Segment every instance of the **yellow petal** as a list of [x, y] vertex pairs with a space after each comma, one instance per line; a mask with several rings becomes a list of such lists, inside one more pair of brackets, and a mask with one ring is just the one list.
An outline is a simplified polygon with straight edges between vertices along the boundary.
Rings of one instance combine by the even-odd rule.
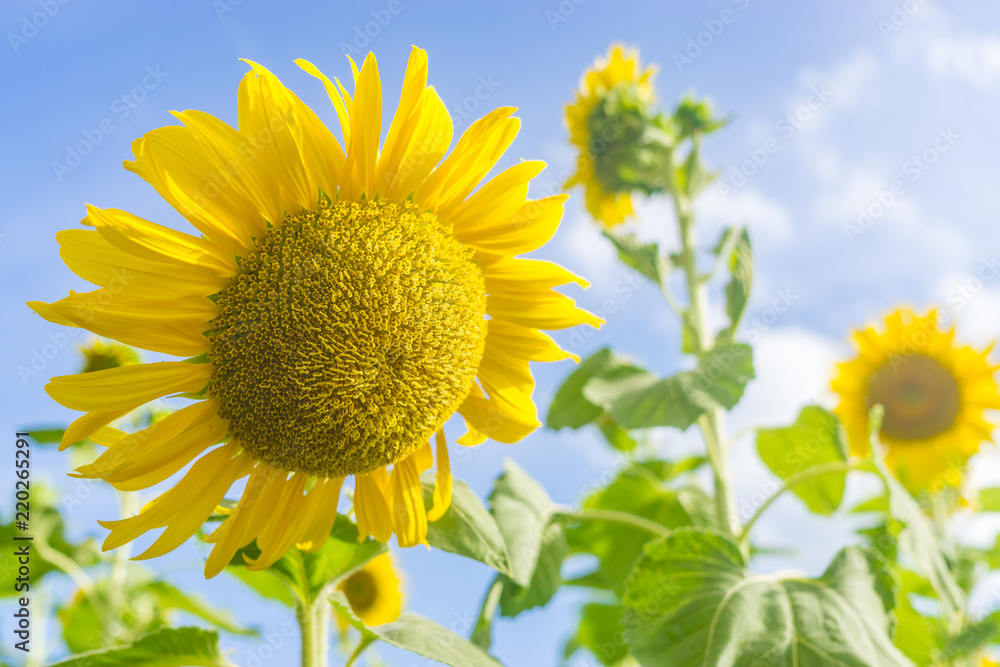
[[[273, 139], [270, 151], [266, 151], [266, 158], [278, 175], [283, 186], [290, 190], [299, 208], [315, 208], [320, 190], [332, 195], [343, 178], [345, 158], [338, 142], [311, 109], [264, 67], [248, 60], [257, 81], [246, 79], [248, 107], [240, 119], [240, 129], [244, 131], [244, 121], [249, 122], [248, 131], [259, 134], [269, 127]], [[289, 213], [297, 210], [289, 207]]]
[[496, 110], [472, 124], [459, 140], [454, 150], [428, 177], [414, 192], [414, 201], [431, 210], [465, 198], [495, 165], [517, 134], [520, 124], [519, 119], [510, 117], [516, 110], [510, 106]]
[[359, 532], [359, 541], [371, 536], [381, 542], [387, 542], [391, 536], [393, 528], [393, 517], [391, 503], [391, 497], [380, 478], [385, 478], [386, 474], [384, 469], [380, 469], [368, 474], [355, 476], [354, 506]]
[[261, 144], [270, 138], [266, 135], [259, 137], [241, 135], [237, 129], [209, 114], [194, 109], [181, 112], [170, 112], [193, 132], [212, 160], [215, 170], [212, 174], [212, 184], [205, 186], [209, 194], [213, 194], [216, 188], [230, 190], [237, 196], [242, 198], [256, 212], [253, 218], [255, 235], [259, 235], [266, 231], [266, 226], [260, 226], [261, 222], [277, 225], [283, 218], [285, 210], [282, 200], [280, 184], [272, 181], [258, 159]]
[[317, 551], [324, 545], [330, 534], [337, 516], [337, 507], [343, 478], [319, 479], [310, 492], [316, 494], [317, 511], [313, 517], [312, 522], [303, 530], [296, 547], [305, 551]]
[[179, 126], [166, 126], [149, 132], [133, 143], [132, 148], [136, 160], [124, 162], [125, 168], [137, 174], [155, 188], [159, 194], [204, 235], [233, 255], [242, 256], [253, 248], [252, 236], [260, 234], [267, 226], [258, 211], [246, 200], [228, 188], [221, 188], [214, 182], [213, 175], [217, 170], [212, 158], [190, 128]]
[[90, 412], [76, 419], [65, 431], [58, 449], [62, 451], [74, 444], [94, 435], [97, 431], [105, 427], [112, 422], [120, 418], [142, 403], [137, 403], [131, 408], [100, 412]]
[[146, 260], [167, 263], [183, 263], [207, 274], [227, 279], [236, 274], [238, 269], [233, 257], [208, 240], [196, 237], [150, 222], [124, 211], [116, 209], [101, 209], [87, 204], [88, 215], [82, 223], [93, 225], [100, 234], [113, 245]]
[[212, 578], [222, 571], [235, 555], [237, 550], [249, 543], [253, 538], [244, 539], [255, 508], [263, 495], [263, 491], [271, 478], [278, 474], [274, 469], [264, 464], [258, 464], [251, 473], [235, 510], [212, 534], [205, 536], [205, 541], [214, 545], [205, 565], [205, 578]]
[[489, 181], [466, 200], [449, 202], [438, 209], [437, 216], [452, 223], [457, 234], [468, 234], [495, 227], [518, 212], [526, 203], [529, 181], [540, 173], [545, 166], [544, 162], [538, 161], [520, 162], [507, 169]]
[[248, 473], [253, 462], [250, 457], [239, 452], [239, 446], [231, 444], [213, 450], [199, 459], [176, 485], [146, 505], [136, 516], [114, 521], [100, 521], [100, 525], [112, 531], [103, 544], [104, 551], [116, 548], [135, 539], [148, 531], [168, 524], [172, 518], [183, 512], [188, 513], [193, 505], [203, 515], [193, 527], [189, 536], [210, 516], [213, 509], [222, 499], [226, 491], [236, 478]]
[[362, 195], [373, 196], [381, 133], [382, 107], [381, 84], [375, 54], [369, 53], [360, 72], [356, 77], [356, 86], [351, 118], [352, 127], [347, 152], [348, 196], [353, 198]]
[[391, 201], [400, 202], [406, 200], [427, 177], [445, 155], [453, 137], [453, 124], [444, 104], [433, 87], [424, 88], [416, 108], [404, 126], [392, 153], [386, 152], [380, 162], [386, 162], [377, 185], [379, 193]]
[[[512, 443], [517, 442], [536, 429], [539, 425], [533, 404], [526, 404], [520, 394], [505, 394], [501, 396], [487, 398], [476, 384], [458, 410], [472, 428], [478, 432], [503, 443]], [[462, 444], [469, 442], [467, 438]]]
[[450, 463], [444, 431], [440, 429], [436, 435], [437, 463], [436, 477], [432, 508], [427, 514], [428, 521], [436, 521], [445, 513], [450, 506], [453, 488], [453, 481], [450, 470]]
[[71, 409], [92, 412], [109, 412], [138, 406], [171, 393], [180, 392], [196, 392], [205, 387], [212, 373], [212, 365], [183, 362], [159, 362], [114, 368], [89, 373], [54, 377], [45, 388], [48, 394], [62, 405]]
[[489, 228], [457, 229], [455, 237], [465, 245], [484, 252], [499, 255], [515, 255], [535, 250], [549, 241], [557, 229], [563, 213], [563, 205], [568, 195], [557, 195], [543, 199], [527, 201], [515, 214]]
[[216, 418], [218, 403], [212, 399], [188, 406], [170, 414], [142, 430], [124, 435], [111, 444], [100, 443], [110, 447], [92, 463], [78, 468], [77, 472], [79, 476], [90, 478], [101, 478], [124, 469], [163, 446], [176, 436], [187, 430], [192, 424], [206, 418]]
[[[166, 529], [150, 547], [133, 559], [140, 560], [161, 556], [177, 548], [191, 537], [211, 515], [214, 508], [224, 497], [227, 490], [237, 479], [248, 474], [253, 464], [252, 457], [245, 453], [238, 453], [239, 447], [231, 444], [214, 451], [221, 451], [222, 462], [217, 466], [203, 470], [194, 479], [196, 492], [174, 503], [176, 512], [170, 518]], [[189, 474], [196, 472], [193, 466]]]
[[125, 291], [138, 298], [169, 299], [187, 295], [211, 295], [229, 285], [229, 279], [216, 276], [210, 276], [180, 262], [168, 263], [150, 261], [124, 251], [111, 244], [96, 231], [79, 229], [57, 231], [56, 238], [61, 247], [60, 256], [75, 274], [88, 281], [117, 293]]
[[72, 294], [50, 305], [54, 311], [72, 321], [78, 326], [90, 329], [91, 325], [106, 330], [146, 328], [183, 323], [202, 323], [207, 324], [219, 314], [219, 307], [206, 297], [195, 296], [165, 301], [138, 299], [103, 288], [92, 292]]
[[412, 456], [394, 463], [391, 476], [393, 504], [393, 525], [399, 547], [409, 547], [426, 542], [427, 520], [419, 474], [415, 460]]

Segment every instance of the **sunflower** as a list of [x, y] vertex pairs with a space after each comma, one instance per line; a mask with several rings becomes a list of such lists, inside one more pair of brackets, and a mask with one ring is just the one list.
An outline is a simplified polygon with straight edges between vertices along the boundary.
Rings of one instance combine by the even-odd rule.
[[[360, 569], [346, 578], [338, 585], [338, 589], [344, 593], [353, 612], [367, 625], [371, 626], [384, 624], [396, 620], [401, 612], [402, 600], [400, 581], [394, 569], [389, 554], [385, 553], [371, 560]], [[342, 630], [347, 628], [347, 620], [338, 617], [338, 622]]]
[[885, 407], [880, 437], [887, 448], [887, 464], [911, 490], [935, 489], [942, 485], [959, 486], [965, 463], [979, 448], [980, 443], [990, 440], [993, 424], [984, 417], [984, 410], [1000, 409], [1000, 391], [994, 378], [997, 367], [987, 361], [991, 348], [979, 351], [954, 344], [955, 329], [941, 330], [935, 310], [922, 317], [907, 309], [900, 309], [887, 316], [883, 333], [872, 327], [854, 333], [859, 357], [839, 365], [839, 375], [832, 386], [841, 399], [836, 411], [847, 432], [852, 453], [864, 456], [868, 451], [868, 410], [877, 403]]
[[610, 149], [622, 131], [618, 124], [600, 117], [605, 102], [614, 94], [623, 95], [635, 102], [645, 106], [652, 105], [655, 98], [652, 81], [656, 68], [651, 66], [643, 70], [640, 65], [638, 52], [616, 44], [611, 47], [606, 58], [597, 58], [593, 66], [584, 73], [573, 103], [566, 106], [565, 112], [571, 142], [579, 151], [576, 171], [565, 184], [566, 189], [581, 184], [585, 189], [585, 203], [591, 215], [609, 227], [620, 224], [633, 214], [631, 198], [627, 191], [622, 191], [605, 176], [614, 168], [601, 168], [601, 162], [614, 159]]
[[[57, 233], [63, 259], [71, 270], [100, 289], [29, 307], [51, 322], [83, 328], [129, 345], [187, 358], [53, 378], [45, 391], [64, 407], [86, 412], [67, 429], [62, 448], [89, 437], [108, 448], [98, 460], [75, 473], [131, 492], [158, 484], [194, 462], [177, 483], [131, 518], [101, 523], [111, 531], [103, 547], [111, 550], [157, 528], [167, 528], [138, 559], [164, 555], [194, 534], [237, 480], [247, 477], [238, 505], [208, 540], [213, 545], [205, 576], [215, 576], [241, 547], [256, 539], [262, 554], [248, 566], [266, 568], [292, 546], [317, 550], [330, 532], [344, 477], [354, 477], [353, 503], [360, 534], [385, 542], [394, 532], [401, 547], [425, 543], [427, 526], [449, 507], [452, 485], [443, 425], [457, 410], [469, 427], [459, 443], [516, 442], [538, 427], [529, 362], [571, 358], [541, 331], [601, 322], [552, 288], [583, 280], [551, 263], [514, 257], [547, 243], [560, 221], [565, 195], [527, 200], [528, 183], [545, 165], [537, 161], [520, 162], [478, 187], [512, 142], [520, 127], [513, 108], [499, 108], [471, 125], [446, 158], [454, 128], [443, 103], [427, 79], [427, 53], [414, 47], [409, 57], [401, 97], [381, 150], [382, 93], [376, 58], [370, 53], [359, 70], [352, 59], [355, 95], [304, 60], [296, 64], [323, 83], [338, 117], [346, 150], [313, 111], [266, 69], [252, 62], [238, 89], [238, 130], [199, 110], [174, 113], [183, 125], [158, 128], [132, 143], [135, 160], [124, 165], [144, 179], [200, 233], [194, 236], [115, 209], [88, 208], [83, 228]], [[196, 401], [140, 432], [127, 435], [106, 425], [142, 405], [170, 394]], [[426, 512], [419, 477], [437, 457], [437, 469], [431, 509]]]
[[140, 362], [139, 356], [135, 350], [128, 346], [95, 338], [85, 345], [78, 348], [84, 359], [84, 364], [81, 372], [91, 372], [136, 364]]

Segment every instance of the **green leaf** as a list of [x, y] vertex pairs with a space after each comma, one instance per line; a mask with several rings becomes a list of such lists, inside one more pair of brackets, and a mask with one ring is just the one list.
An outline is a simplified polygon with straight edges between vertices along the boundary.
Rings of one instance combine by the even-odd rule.
[[893, 475], [886, 465], [878, 441], [872, 440], [874, 469], [883, 479], [888, 496], [888, 532], [895, 535], [899, 550], [911, 558], [917, 569], [930, 583], [944, 607], [953, 611], [962, 610], [965, 606], [964, 596], [950, 569], [931, 524], [921, 507], [909, 492]]
[[217, 632], [187, 627], [172, 629], [166, 628], [155, 631], [127, 646], [96, 650], [69, 658], [54, 664], [49, 667], [131, 667], [136, 664], [145, 667], [233, 667], [233, 663], [225, 659], [219, 649]]
[[[789, 427], [759, 430], [757, 436], [757, 450], [761, 459], [773, 473], [783, 480], [819, 465], [847, 461], [847, 451], [841, 436], [839, 421], [833, 414], [817, 406], [808, 406], [803, 408], [794, 424]], [[845, 487], [846, 471], [823, 473], [792, 487], [791, 491], [804, 501], [812, 512], [824, 515], [832, 514], [842, 503]]]
[[600, 376], [610, 370], [626, 364], [608, 348], [603, 348], [582, 361], [578, 366], [564, 381], [551, 402], [546, 421], [546, 427], [557, 430], [566, 427], [577, 429], [592, 422], [602, 415], [603, 410], [586, 399], [582, 393], [583, 386], [592, 378]]
[[735, 334], [746, 308], [751, 290], [753, 274], [753, 259], [749, 236], [746, 229], [742, 229], [728, 260], [728, 266], [731, 278], [726, 287], [726, 312], [731, 324], [722, 334], [722, 340], [731, 340]]
[[579, 648], [586, 648], [603, 664], [610, 667], [620, 662], [629, 652], [625, 643], [621, 624], [622, 608], [617, 605], [598, 603], [588, 603], [582, 607], [579, 624], [575, 636], [565, 645], [564, 658], [569, 659]]
[[749, 571], [738, 546], [724, 536], [700, 529], [683, 528], [648, 545], [629, 579], [622, 605], [626, 608], [622, 621], [631, 652], [642, 666], [692, 667], [696, 666], [733, 667], [748, 665], [787, 665], [796, 667], [869, 666], [891, 667], [913, 665], [891, 642], [889, 613], [894, 606], [893, 581], [874, 554], [853, 546], [840, 551], [821, 578], [813, 579], [791, 575], [757, 575]]
[[22, 429], [22, 432], [28, 432], [32, 440], [39, 444], [58, 444], [61, 440], [65, 432], [65, 427], [38, 427], [36, 428], [30, 428]]
[[[660, 479], [644, 464], [636, 464], [622, 470], [608, 486], [586, 497], [582, 504], [583, 509], [614, 510], [640, 516], [670, 528], [690, 525], [692, 520], [675, 492], [660, 483]], [[643, 546], [657, 537], [647, 531], [615, 522], [594, 520], [582, 522], [566, 531], [573, 553], [587, 553], [598, 557], [600, 565], [591, 575], [593, 579], [587, 584], [620, 592], [633, 564], [642, 552]]]
[[339, 614], [366, 637], [379, 639], [394, 646], [420, 655], [453, 667], [502, 667], [501, 664], [475, 645], [432, 621], [410, 612], [405, 612], [394, 622], [372, 627], [365, 626], [352, 611], [343, 592], [335, 591], [331, 597], [331, 601]]
[[504, 538], [510, 559], [511, 572], [500, 599], [501, 613], [505, 616], [513, 616], [527, 609], [546, 604], [558, 589], [561, 583], [560, 570], [568, 549], [563, 527], [552, 521], [557, 508], [543, 488], [511, 459], [504, 459], [504, 472], [496, 481], [490, 496], [490, 510]]
[[[465, 483], [455, 480], [453, 484], [452, 502], [449, 508], [441, 518], [428, 524], [427, 542], [433, 547], [482, 562], [502, 574], [511, 575], [511, 570], [506, 543], [496, 521], [480, 500]], [[433, 471], [427, 471], [422, 476], [423, 495], [427, 504], [431, 504], [435, 479]]]
[[255, 590], [261, 595], [266, 598], [275, 600], [293, 608], [295, 601], [281, 576], [269, 570], [252, 571], [243, 566], [230, 566], [225, 570], [230, 574], [236, 577]]
[[895, 632], [894, 643], [905, 655], [919, 665], [928, 665], [935, 664], [933, 656], [940, 651], [943, 639], [946, 635], [946, 629], [940, 619], [926, 617], [919, 613], [912, 605], [907, 594], [906, 586], [903, 586], [900, 591], [899, 599], [894, 612], [895, 618]]
[[597, 424], [601, 432], [608, 444], [618, 451], [629, 452], [633, 450], [637, 445], [637, 441], [631, 437], [630, 433], [624, 429], [608, 415], [603, 414], [597, 419]]
[[674, 187], [691, 198], [695, 197], [717, 178], [718, 172], [707, 171], [700, 159], [699, 152], [696, 148], [692, 148], [683, 162], [675, 168]]
[[617, 234], [605, 231], [604, 236], [610, 240], [617, 249], [619, 260], [659, 286], [663, 285], [664, 279], [668, 276], [671, 266], [668, 258], [661, 256], [657, 243], [644, 244], [633, 234]]
[[501, 614], [506, 617], [514, 617], [526, 610], [546, 605], [561, 585], [561, 568], [569, 550], [563, 527], [556, 523], [549, 523], [544, 531], [539, 549], [539, 555], [529, 585], [522, 587], [509, 580], [503, 588], [500, 600]]
[[[326, 585], [340, 580], [357, 570], [374, 558], [387, 550], [386, 545], [369, 538], [359, 542], [357, 526], [345, 516], [338, 514], [330, 536], [317, 552], [303, 552], [294, 547], [267, 569], [279, 575], [294, 588], [304, 600], [313, 600]], [[261, 554], [256, 541], [236, 552], [229, 567], [245, 565], [244, 558], [255, 559]]]
[[154, 595], [161, 610], [174, 610], [187, 612], [212, 624], [220, 629], [234, 634], [247, 635], [254, 635], [259, 634], [254, 630], [242, 627], [235, 620], [229, 611], [212, 607], [202, 599], [184, 592], [165, 581], [152, 581], [144, 588]]
[[510, 580], [521, 586], [528, 586], [531, 582], [549, 524], [557, 508], [542, 487], [511, 459], [507, 458], [504, 462], [504, 472], [496, 481], [490, 496], [490, 511], [505, 541], [510, 559]]
[[730, 409], [740, 400], [747, 382], [754, 377], [751, 348], [744, 344], [732, 344], [717, 347], [702, 356], [696, 369], [678, 374], [665, 379], [659, 379], [641, 368], [624, 366], [587, 381], [583, 389], [584, 398], [601, 407], [626, 429], [668, 426], [684, 430], [696, 421], [706, 410], [718, 407]]

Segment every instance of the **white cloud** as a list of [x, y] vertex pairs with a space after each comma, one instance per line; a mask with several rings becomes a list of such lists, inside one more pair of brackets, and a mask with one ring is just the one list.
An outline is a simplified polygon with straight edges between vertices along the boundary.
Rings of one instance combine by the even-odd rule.
[[930, 6], [915, 15], [898, 32], [890, 35], [892, 57], [898, 63], [906, 65], [916, 64], [935, 76], [962, 80], [980, 88], [990, 87], [1000, 80], [1000, 39], [990, 36], [956, 32], [949, 16], [937, 7]]

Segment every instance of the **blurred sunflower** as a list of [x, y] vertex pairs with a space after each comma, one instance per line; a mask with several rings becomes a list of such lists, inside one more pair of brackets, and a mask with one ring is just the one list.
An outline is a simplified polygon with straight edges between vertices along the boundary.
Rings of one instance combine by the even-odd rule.
[[632, 152], [638, 144], [646, 111], [656, 101], [652, 81], [656, 71], [654, 66], [641, 69], [638, 52], [617, 44], [611, 47], [606, 58], [597, 58], [592, 68], [585, 71], [573, 103], [566, 106], [565, 112], [571, 142], [579, 151], [576, 171], [565, 184], [566, 189], [581, 184], [585, 189], [585, 202], [589, 213], [609, 227], [620, 224], [633, 214], [630, 187], [620, 182], [620, 169], [631, 159], [618, 153]]
[[[394, 570], [390, 555], [386, 553], [371, 560], [359, 570], [348, 577], [338, 585], [338, 589], [344, 593], [352, 610], [366, 625], [373, 626], [394, 621], [399, 616], [403, 603], [399, 578]], [[347, 621], [338, 616], [338, 623], [343, 631], [347, 626]]]
[[[382, 94], [376, 58], [370, 54], [359, 71], [353, 60], [354, 95], [304, 60], [296, 63], [323, 83], [338, 116], [346, 150], [319, 118], [269, 71], [254, 62], [238, 88], [238, 130], [201, 111], [175, 113], [183, 125], [155, 129], [132, 144], [136, 159], [124, 165], [149, 183], [200, 232], [192, 236], [115, 209], [89, 207], [84, 228], [56, 234], [68, 268], [101, 289], [30, 306], [49, 321], [82, 328], [141, 348], [190, 358], [180, 361], [151, 363], [54, 378], [45, 390], [64, 407], [87, 412], [67, 429], [62, 448], [89, 436], [109, 448], [97, 461], [76, 471], [81, 477], [102, 478], [123, 491], [149, 488], [195, 462], [181, 479], [132, 518], [106, 522], [108, 550], [158, 528], [167, 528], [139, 558], [152, 558], [176, 548], [197, 531], [236, 480], [249, 476], [238, 505], [214, 533], [205, 575], [215, 576], [241, 547], [256, 539], [262, 553], [249, 567], [266, 568], [292, 546], [318, 550], [330, 532], [343, 479], [354, 475], [354, 506], [361, 535], [410, 546], [425, 542], [428, 521], [440, 517], [450, 504], [451, 482], [443, 425], [457, 410], [469, 428], [461, 443], [516, 442], [538, 427], [529, 362], [571, 357], [540, 331], [601, 322], [552, 288], [582, 279], [549, 262], [513, 258], [547, 243], [560, 222], [565, 196], [527, 200], [528, 183], [545, 164], [522, 161], [475, 189], [508, 148], [520, 127], [513, 108], [500, 108], [470, 126], [445, 159], [454, 132], [451, 119], [433, 87], [427, 87], [427, 53], [412, 49], [398, 107], [380, 152]], [[107, 428], [108, 423], [150, 401], [175, 394], [198, 400], [134, 435]], [[419, 474], [434, 464], [429, 438], [436, 435], [437, 481], [429, 514], [425, 511]]]
[[82, 372], [86, 373], [137, 364], [141, 361], [135, 350], [128, 346], [95, 338], [85, 345], [78, 347], [84, 358]]
[[981, 442], [990, 440], [993, 424], [984, 417], [984, 410], [1000, 409], [1000, 391], [993, 376], [998, 367], [986, 361], [992, 347], [981, 351], [954, 344], [954, 328], [941, 331], [935, 310], [922, 317], [907, 309], [899, 309], [886, 317], [884, 332], [870, 327], [854, 334], [859, 357], [839, 365], [839, 374], [832, 387], [841, 399], [836, 411], [847, 432], [853, 454], [864, 455], [868, 452], [868, 411], [875, 404], [883, 405], [885, 412], [880, 436], [887, 448], [887, 464], [911, 490], [931, 489], [942, 484], [956, 486], [960, 484], [965, 463], [979, 448]]

